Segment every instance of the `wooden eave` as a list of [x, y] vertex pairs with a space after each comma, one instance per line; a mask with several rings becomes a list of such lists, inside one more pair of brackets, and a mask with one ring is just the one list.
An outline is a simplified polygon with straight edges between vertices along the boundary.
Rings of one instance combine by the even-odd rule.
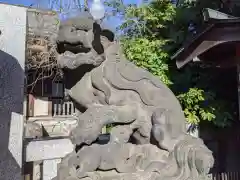
[[[236, 18], [232, 17], [229, 19], [220, 18], [220, 19], [209, 17], [208, 18], [209, 24], [207, 28], [202, 32], [197, 35], [190, 43], [186, 45], [178, 51], [172, 56], [172, 59], [176, 59], [176, 64], [178, 68], [182, 67], [208, 50], [220, 44], [222, 44], [228, 42], [235, 42], [240, 41], [240, 18]], [[228, 15], [221, 13], [226, 16]], [[217, 12], [216, 10], [215, 13]]]

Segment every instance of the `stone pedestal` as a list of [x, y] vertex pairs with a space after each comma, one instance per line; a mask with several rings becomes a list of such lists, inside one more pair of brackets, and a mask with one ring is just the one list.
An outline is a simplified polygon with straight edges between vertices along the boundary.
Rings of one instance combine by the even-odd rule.
[[61, 159], [52, 159], [50, 160], [45, 160], [43, 163], [43, 180], [51, 180], [57, 176], [58, 165], [61, 161]]
[[0, 4], [0, 77], [0, 147], [0, 180], [21, 180], [22, 156], [23, 128], [23, 124], [24, 120], [23, 115], [24, 87], [24, 71], [25, 61], [27, 21], [27, 9], [23, 7], [19, 7], [10, 5]]

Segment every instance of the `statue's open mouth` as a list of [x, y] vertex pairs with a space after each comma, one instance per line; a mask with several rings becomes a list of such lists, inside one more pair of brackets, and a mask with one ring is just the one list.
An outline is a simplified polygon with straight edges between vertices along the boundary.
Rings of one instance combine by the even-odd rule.
[[76, 43], [60, 42], [58, 42], [57, 45], [57, 50], [59, 54], [63, 54], [64, 52], [68, 51], [75, 54], [82, 53], [86, 53], [90, 52], [91, 48], [84, 47], [83, 45], [84, 44], [80, 42]]

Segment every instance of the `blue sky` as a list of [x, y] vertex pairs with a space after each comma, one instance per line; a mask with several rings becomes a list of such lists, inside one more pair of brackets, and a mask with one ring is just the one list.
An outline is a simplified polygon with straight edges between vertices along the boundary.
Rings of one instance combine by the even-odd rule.
[[19, 4], [23, 5], [28, 6], [34, 1], [32, 0], [0, 0], [0, 2], [2, 2], [12, 4], [16, 4], [21, 5]]
[[[43, 8], [48, 8], [46, 7], [50, 5], [48, 4], [52, 4], [48, 2], [54, 2], [59, 1], [61, 0], [0, 0], [0, 2], [4, 3], [15, 4], [20, 5], [29, 6], [33, 4], [36, 6], [38, 4]], [[113, 30], [121, 23], [120, 19], [114, 17], [107, 20], [104, 24], [109, 28]], [[141, 1], [139, 0], [124, 0], [124, 3], [138, 3]], [[73, 0], [62, 0], [62, 2], [67, 2], [65, 3], [74, 2], [74, 0]], [[79, 0], [82, 1], [84, 0]], [[55, 2], [54, 4], [56, 4]]]
[[[12, 4], [24, 5], [28, 6], [35, 2], [36, 2], [38, 1], [34, 0], [0, 0], [0, 2], [2, 2]], [[125, 0], [126, 3], [136, 3], [139, 1], [137, 0]], [[48, 0], [38, 0], [39, 3], [41, 1], [43, 2], [46, 1], [47, 3]]]

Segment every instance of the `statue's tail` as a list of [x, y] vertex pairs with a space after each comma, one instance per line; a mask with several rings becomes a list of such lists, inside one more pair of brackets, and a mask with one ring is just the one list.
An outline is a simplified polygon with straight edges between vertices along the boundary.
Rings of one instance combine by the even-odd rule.
[[[166, 170], [169, 174], [169, 180], [176, 180], [174, 179], [182, 180], [186, 180], [190, 179], [199, 180], [201, 176], [206, 176], [209, 172], [210, 168], [212, 167], [214, 162], [212, 152], [206, 147], [201, 139], [193, 137], [182, 130], [182, 128], [175, 125], [176, 119], [171, 119], [172, 115], [171, 111], [163, 110], [159, 110], [154, 112], [152, 118], [153, 127], [152, 131], [153, 135], [158, 143], [159, 147], [166, 150], [170, 153], [169, 158], [169, 165]], [[171, 168], [171, 174], [170, 170]]]

